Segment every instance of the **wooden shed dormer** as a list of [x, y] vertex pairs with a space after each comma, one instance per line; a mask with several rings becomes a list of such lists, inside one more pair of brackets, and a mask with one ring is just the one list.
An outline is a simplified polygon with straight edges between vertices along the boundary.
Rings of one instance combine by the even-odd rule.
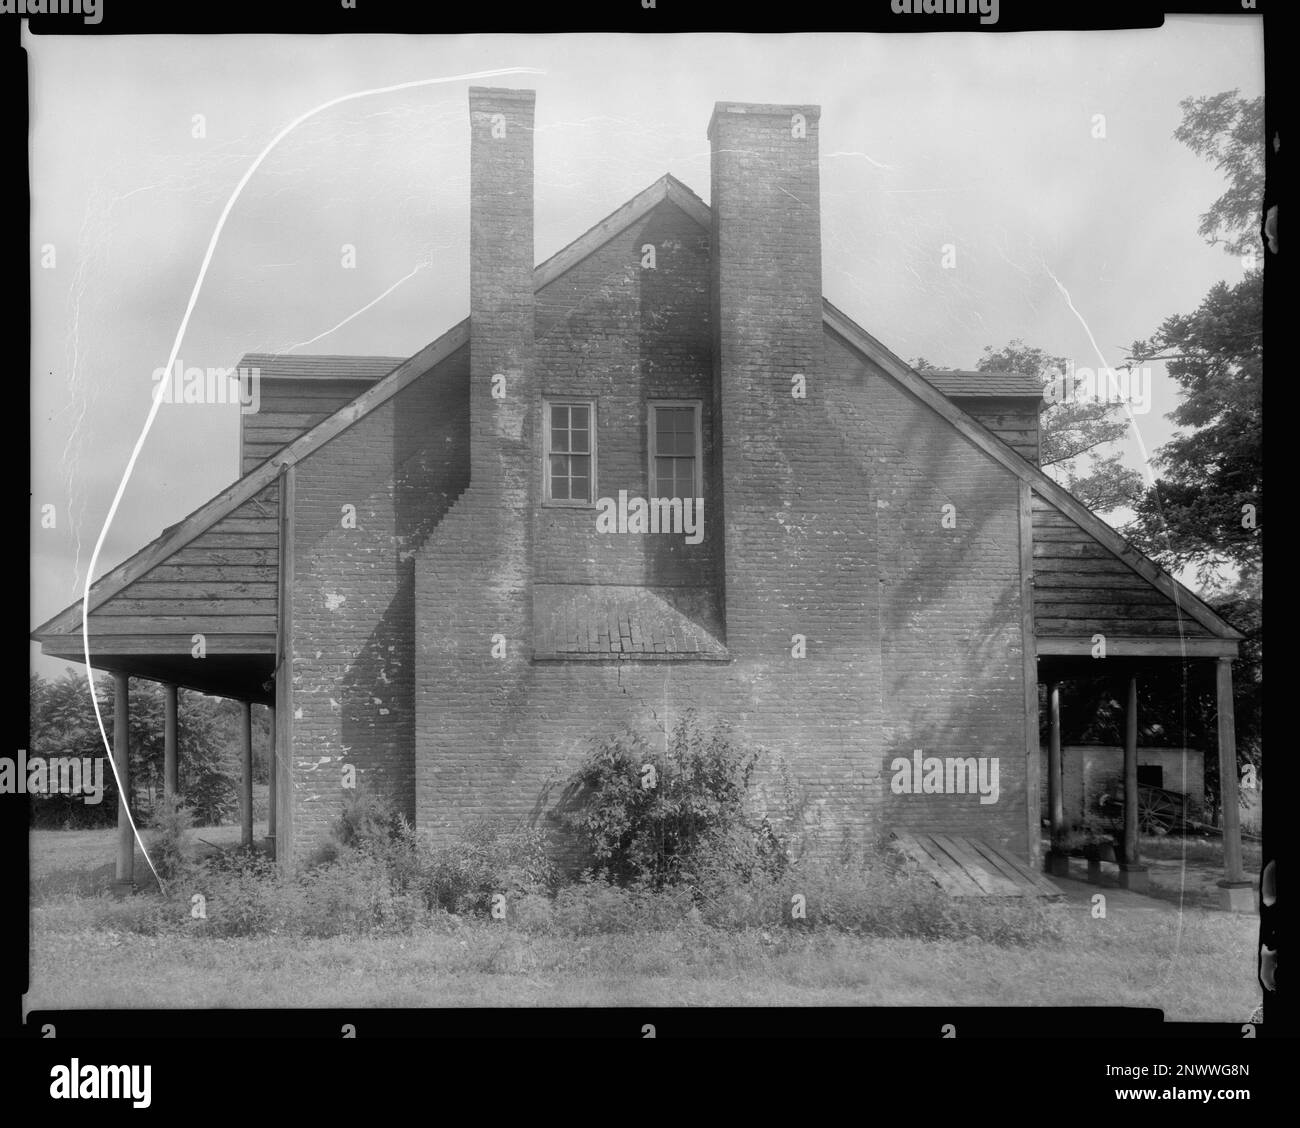
[[1043, 402], [1042, 385], [1034, 376], [1020, 373], [996, 371], [919, 370], [919, 374], [968, 414], [1005, 442], [1034, 466], [1040, 466], [1040, 440], [1039, 415]]
[[249, 353], [239, 361], [239, 370], [254, 372], [259, 385], [257, 411], [241, 415], [240, 446], [240, 475], [248, 472], [356, 398], [399, 365], [406, 358], [378, 356], [304, 355]]

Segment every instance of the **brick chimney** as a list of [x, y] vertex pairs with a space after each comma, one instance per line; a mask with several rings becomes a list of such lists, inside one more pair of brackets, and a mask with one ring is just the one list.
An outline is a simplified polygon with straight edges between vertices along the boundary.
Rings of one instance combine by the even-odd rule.
[[534, 91], [470, 88], [470, 483], [418, 552], [415, 567], [416, 724], [415, 729], [416, 826], [436, 836], [449, 836], [478, 812], [485, 797], [511, 817], [527, 813], [537, 788], [516, 777], [515, 765], [529, 761], [532, 737], [513, 707], [527, 700], [532, 628], [532, 506], [540, 457], [534, 451], [540, 402], [535, 360], [533, 281], [533, 189]]
[[509, 508], [527, 508], [534, 472], [529, 443], [536, 394], [533, 297], [534, 237], [534, 91], [473, 87], [469, 91], [471, 135], [470, 194], [471, 438], [471, 488], [501, 492], [500, 504]]
[[878, 489], [872, 456], [844, 416], [844, 375], [829, 372], [823, 312], [818, 148], [819, 110], [817, 106], [717, 103], [710, 123], [715, 405], [720, 430], [726, 643], [734, 659], [745, 662], [753, 713], [769, 712], [769, 731], [790, 731], [794, 770], [827, 794], [827, 817], [847, 824], [879, 800], [882, 702]]
[[[717, 412], [721, 433], [727, 642], [733, 650], [767, 650], [810, 628], [809, 615], [800, 611], [810, 576], [795, 571], [808, 541], [776, 521], [781, 513], [793, 527], [803, 528], [803, 505], [833, 467], [825, 462], [828, 437], [819, 385], [824, 375], [818, 146], [819, 106], [716, 103], [708, 132], [712, 148], [713, 286]], [[795, 377], [802, 377], [806, 399], [795, 398]]]

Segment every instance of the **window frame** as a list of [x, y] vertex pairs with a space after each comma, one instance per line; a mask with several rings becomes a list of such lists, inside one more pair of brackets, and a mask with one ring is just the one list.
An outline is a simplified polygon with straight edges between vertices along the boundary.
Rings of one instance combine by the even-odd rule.
[[[596, 509], [598, 496], [597, 481], [597, 400], [593, 398], [569, 396], [543, 396], [543, 413], [542, 460], [543, 482], [543, 505], [547, 507], [586, 509]], [[589, 500], [553, 498], [551, 469], [552, 439], [551, 409], [556, 406], [588, 408], [589, 457], [590, 461]]]
[[647, 499], [658, 497], [656, 487], [657, 477], [655, 467], [657, 455], [657, 430], [654, 411], [659, 408], [691, 408], [693, 412], [695, 447], [694, 459], [695, 468], [692, 499], [703, 498], [703, 485], [702, 409], [703, 401], [699, 399], [652, 399], [647, 401]]

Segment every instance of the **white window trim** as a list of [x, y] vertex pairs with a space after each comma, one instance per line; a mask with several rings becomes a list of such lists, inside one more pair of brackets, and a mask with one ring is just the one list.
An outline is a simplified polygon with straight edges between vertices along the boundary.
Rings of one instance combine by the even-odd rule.
[[[593, 398], [559, 396], [543, 397], [543, 437], [542, 448], [544, 492], [542, 505], [550, 507], [594, 509], [598, 495], [597, 484], [597, 401]], [[551, 421], [551, 406], [583, 406], [589, 408], [590, 462], [590, 500], [552, 499], [551, 460], [552, 427]]]
[[656, 496], [655, 490], [656, 476], [655, 471], [657, 430], [655, 426], [655, 408], [688, 407], [694, 410], [695, 461], [695, 478], [692, 497], [699, 498], [703, 497], [702, 406], [702, 400], [664, 399], [648, 400], [647, 419], [647, 446], [648, 450], [647, 473], [647, 499]]

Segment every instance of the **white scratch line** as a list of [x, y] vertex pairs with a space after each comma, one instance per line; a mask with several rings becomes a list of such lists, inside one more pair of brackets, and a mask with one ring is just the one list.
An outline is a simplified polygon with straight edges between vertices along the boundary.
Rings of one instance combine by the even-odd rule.
[[[1051, 270], [1044, 260], [1040, 260], [1045, 270], [1065, 299], [1067, 305], [1082, 326], [1093, 348], [1099, 363], [1099, 367], [1109, 373], [1112, 383], [1108, 391], [1117, 390], [1117, 385], [1113, 383], [1114, 373], [1107, 363], [1086, 321], [1075, 307], [1067, 290]], [[1133, 433], [1140, 449], [1149, 485], [1155, 485], [1155, 477], [1151, 467], [1151, 461], [1129, 401], [1124, 399], [1123, 406]]]
[[396, 282], [377, 297], [329, 329], [306, 341], [289, 346], [282, 351], [286, 353], [312, 344], [331, 334], [380, 302], [406, 281], [412, 277], [428, 264], [421, 263], [405, 276]]
[[[219, 217], [209, 242], [183, 316], [175, 337], [164, 372], [169, 372], [174, 366], [182, 341], [225, 222], [244, 188], [264, 160], [285, 136], [304, 122], [324, 111], [340, 104], [370, 96], [434, 85], [524, 73], [545, 74], [536, 68], [511, 67], [445, 77], [418, 80], [346, 94], [327, 101], [303, 113], [279, 131], [262, 150], [235, 186]], [[160, 379], [142, 431], [134, 446], [91, 556], [82, 597], [82, 638], [87, 677], [98, 728], [118, 790], [119, 800], [125, 810], [135, 839], [161, 888], [165, 887], [142, 842], [117, 770], [96, 695], [90, 656], [88, 625], [88, 611], [91, 587], [97, 560], [141, 450], [158, 412], [168, 382]]]
[[827, 159], [837, 157], [858, 157], [865, 160], [875, 167], [890, 171], [896, 171], [895, 167], [876, 160], [865, 153], [859, 152], [836, 151], [838, 152], [825, 154], [823, 159]]
[[[1071, 311], [1078, 319], [1089, 339], [1102, 369], [1110, 370], [1092, 333], [1085, 320], [1074, 305], [1067, 290], [1047, 265], [1040, 257], [1044, 269], [1060, 291]], [[1149, 457], [1130, 404], [1126, 399], [1124, 405], [1129, 422], [1141, 450], [1149, 486], [1155, 484], [1155, 476], [1151, 468]], [[1175, 586], [1172, 600], [1177, 611], [1176, 622], [1182, 660], [1187, 658], [1187, 637], [1184, 627], [1184, 613], [1179, 589]], [[1178, 928], [1175, 941], [1175, 951], [1180, 950], [1183, 927], [1183, 915], [1180, 911], [1178, 918]]]

